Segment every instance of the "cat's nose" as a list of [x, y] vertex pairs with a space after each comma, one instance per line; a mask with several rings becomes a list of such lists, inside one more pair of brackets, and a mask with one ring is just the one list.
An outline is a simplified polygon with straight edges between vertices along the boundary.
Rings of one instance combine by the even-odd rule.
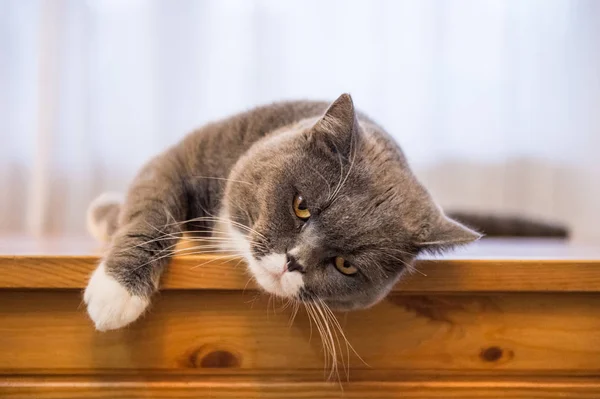
[[286, 266], [286, 270], [289, 272], [297, 271], [301, 273], [304, 273], [304, 268], [297, 260], [293, 255], [287, 254], [286, 255], [286, 259], [287, 261]]

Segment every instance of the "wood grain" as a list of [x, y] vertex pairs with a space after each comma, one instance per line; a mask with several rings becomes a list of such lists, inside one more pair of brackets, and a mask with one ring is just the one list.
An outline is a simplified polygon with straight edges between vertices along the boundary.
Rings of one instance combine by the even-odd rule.
[[600, 253], [557, 243], [492, 242], [440, 259], [421, 259], [416, 266], [426, 275], [414, 274], [399, 284], [387, 299], [370, 310], [337, 315], [350, 342], [363, 359], [350, 355], [350, 382], [340, 384], [325, 381], [323, 348], [314, 326], [302, 311], [290, 325], [290, 310], [260, 294], [248, 280], [243, 264], [210, 254], [176, 257], [150, 310], [141, 320], [122, 330], [103, 333], [96, 332], [81, 305], [81, 292], [102, 251], [85, 240], [0, 240], [0, 397], [5, 398], [271, 398], [370, 398], [439, 399], [443, 398], [582, 399], [600, 398]]
[[56, 377], [39, 376], [35, 377], [11, 377], [0, 380], [0, 395], [4, 398], [29, 398], [66, 399], [84, 398], [88, 399], [179, 398], [222, 398], [275, 399], [286, 398], [297, 399], [332, 398], [423, 399], [459, 398], [464, 399], [474, 398], [545, 399], [565, 398], [580, 399], [597, 399], [600, 392], [600, 384], [596, 378], [526, 378], [519, 381], [510, 380], [452, 379], [418, 379], [404, 378], [398, 381], [369, 381], [346, 383], [341, 386], [333, 383], [313, 381], [283, 381], [265, 377], [243, 378], [236, 377], [184, 378], [164, 378], [158, 379], [150, 377], [122, 378], [97, 376], [93, 378], [87, 377]]
[[[30, 369], [68, 369], [91, 370], [114, 369], [184, 370], [220, 368], [251, 370], [320, 370], [324, 364], [321, 341], [302, 312], [290, 327], [288, 311], [276, 313], [266, 297], [259, 297], [253, 303], [254, 293], [206, 291], [201, 292], [181, 291], [163, 292], [145, 318], [126, 329], [103, 333], [95, 332], [83, 308], [78, 308], [81, 294], [71, 291], [3, 291], [0, 304], [0, 373], [20, 373]], [[600, 372], [600, 296], [581, 294], [562, 296], [539, 294], [468, 296], [464, 295], [436, 296], [394, 295], [371, 310], [338, 315], [347, 337], [368, 366], [352, 355], [350, 359], [351, 370], [400, 370], [407, 372], [475, 370], [501, 372], [507, 371]]]

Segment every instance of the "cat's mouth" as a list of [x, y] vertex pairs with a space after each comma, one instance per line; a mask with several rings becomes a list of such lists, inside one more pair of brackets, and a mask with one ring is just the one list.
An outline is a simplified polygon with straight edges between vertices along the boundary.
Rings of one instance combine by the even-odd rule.
[[288, 298], [297, 297], [304, 284], [303, 278], [301, 274], [297, 272], [291, 272], [287, 270], [288, 261], [284, 254], [271, 254], [258, 259], [254, 258], [248, 262], [249, 268], [259, 285], [266, 291], [281, 297]]

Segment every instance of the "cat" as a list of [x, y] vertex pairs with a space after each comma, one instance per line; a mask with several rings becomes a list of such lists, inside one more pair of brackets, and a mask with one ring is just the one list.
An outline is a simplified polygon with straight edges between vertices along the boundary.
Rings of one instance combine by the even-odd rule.
[[111, 241], [107, 252], [89, 280], [84, 296], [89, 315], [98, 330], [118, 329], [136, 320], [146, 309], [172, 254], [172, 249], [183, 233], [207, 237], [210, 244], [205, 249], [226, 250], [244, 259], [251, 274], [262, 289], [277, 296], [303, 302], [323, 302], [335, 310], [351, 310], [369, 307], [383, 299], [403, 274], [410, 270], [415, 258], [425, 251], [441, 252], [480, 239], [480, 233], [445, 214], [413, 173], [401, 148], [382, 127], [355, 108], [350, 95], [344, 94], [332, 103], [301, 101], [280, 102], [260, 107], [202, 127], [150, 161], [133, 181], [124, 201], [108, 196], [99, 197], [91, 206], [87, 221], [96, 235]]

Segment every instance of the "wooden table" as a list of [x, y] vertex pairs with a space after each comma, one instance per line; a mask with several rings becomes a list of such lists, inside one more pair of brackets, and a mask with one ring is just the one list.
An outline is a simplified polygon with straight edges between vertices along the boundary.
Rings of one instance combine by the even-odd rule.
[[[323, 349], [319, 337], [302, 310], [290, 326], [290, 310], [255, 290], [242, 265], [218, 259], [218, 255], [186, 256], [175, 258], [148, 315], [126, 329], [103, 333], [96, 332], [82, 307], [81, 292], [102, 251], [91, 240], [68, 238], [38, 240], [10, 237], [0, 239], [0, 397], [37, 398], [283, 398], [500, 398], [600, 398], [600, 248], [568, 245], [557, 241], [483, 241], [445, 258], [420, 260], [416, 266], [420, 271], [399, 284], [391, 296], [373, 309], [337, 315], [347, 337], [364, 362], [350, 351], [349, 383], [345, 371], [340, 365], [340, 381], [325, 382]], [[346, 346], [340, 345], [347, 365]]]

